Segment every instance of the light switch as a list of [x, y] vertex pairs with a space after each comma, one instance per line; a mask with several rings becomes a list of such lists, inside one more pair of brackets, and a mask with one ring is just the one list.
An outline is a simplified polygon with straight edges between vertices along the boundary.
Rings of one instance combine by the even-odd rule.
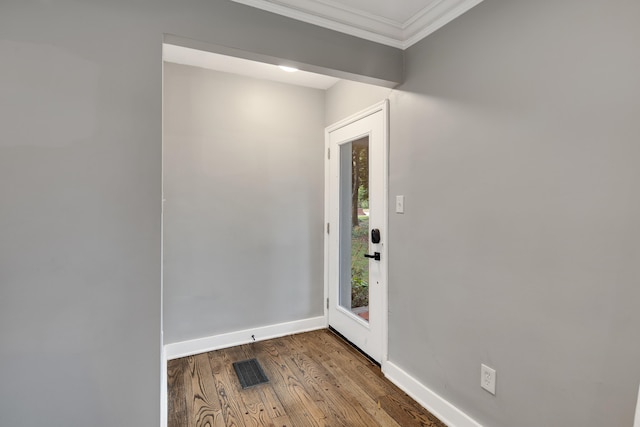
[[404, 197], [403, 195], [400, 195], [396, 196], [396, 205], [395, 212], [398, 213], [404, 213]]

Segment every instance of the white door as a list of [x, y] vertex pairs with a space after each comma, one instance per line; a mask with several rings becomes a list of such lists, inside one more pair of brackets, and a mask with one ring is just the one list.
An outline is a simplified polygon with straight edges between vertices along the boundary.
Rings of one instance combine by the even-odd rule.
[[387, 253], [386, 249], [387, 207], [387, 102], [385, 101], [351, 118], [329, 127], [326, 132], [326, 142], [328, 150], [326, 205], [327, 227], [327, 254], [326, 273], [328, 293], [328, 324], [380, 364], [386, 356], [387, 300]]

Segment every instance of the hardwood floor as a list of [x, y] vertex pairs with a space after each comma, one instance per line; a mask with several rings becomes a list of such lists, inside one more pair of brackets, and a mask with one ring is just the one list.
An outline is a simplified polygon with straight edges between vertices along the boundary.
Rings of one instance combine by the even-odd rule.
[[[272, 426], [277, 427], [336, 426], [442, 427], [446, 426], [385, 378], [378, 367], [330, 331], [320, 330], [236, 347], [169, 361], [168, 365], [169, 427], [209, 427]], [[257, 357], [270, 382], [243, 390], [231, 363]]]

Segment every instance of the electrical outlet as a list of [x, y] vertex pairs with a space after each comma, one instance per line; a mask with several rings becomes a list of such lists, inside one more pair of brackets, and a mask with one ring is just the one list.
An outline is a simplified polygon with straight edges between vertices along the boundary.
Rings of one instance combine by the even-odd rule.
[[496, 371], [493, 369], [481, 363], [481, 387], [495, 396], [496, 380]]

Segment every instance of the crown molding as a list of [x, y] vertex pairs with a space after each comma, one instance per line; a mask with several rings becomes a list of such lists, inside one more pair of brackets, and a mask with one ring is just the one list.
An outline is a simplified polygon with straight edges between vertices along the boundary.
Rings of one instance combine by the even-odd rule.
[[348, 7], [330, 0], [232, 0], [235, 2], [250, 6], [308, 23], [378, 43], [401, 49], [406, 49], [451, 21], [481, 2], [483, 0], [431, 0], [429, 4], [405, 22], [399, 22], [364, 11]]
[[455, 19], [463, 14], [483, 1], [483, 0], [438, 0], [433, 2], [415, 15], [406, 22], [403, 28], [403, 49], [406, 49]]
[[283, 1], [273, 0], [233, 0], [233, 1], [304, 22], [347, 34], [382, 44], [402, 49], [402, 25], [379, 17], [372, 19], [362, 12], [342, 7], [336, 7], [327, 3], [308, 0], [287, 0]]

